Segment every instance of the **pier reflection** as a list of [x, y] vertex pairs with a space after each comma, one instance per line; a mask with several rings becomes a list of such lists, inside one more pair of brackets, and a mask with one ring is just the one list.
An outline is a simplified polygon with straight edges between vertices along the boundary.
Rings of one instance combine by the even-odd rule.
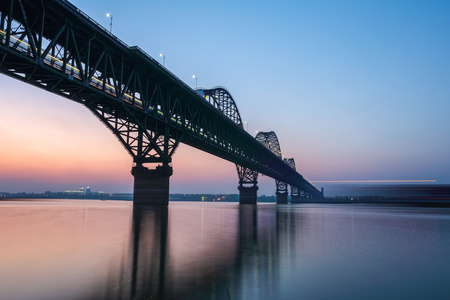
[[225, 210], [208, 206], [200, 208], [187, 206], [182, 209], [175, 208], [144, 206], [133, 206], [133, 215], [132, 233], [130, 241], [130, 271], [125, 273], [131, 274], [130, 291], [130, 299], [229, 299], [230, 293], [229, 275], [235, 267], [238, 242], [238, 226], [232, 221], [237, 219], [237, 212], [234, 208]]
[[133, 206], [133, 214], [131, 242], [131, 284], [130, 299], [164, 298], [164, 290], [166, 278], [167, 259], [168, 217], [168, 208], [165, 206]]
[[130, 298], [135, 299], [255, 299], [271, 299], [279, 295], [280, 267], [279, 253], [284, 251], [289, 244], [286, 240], [285, 232], [291, 224], [284, 221], [285, 215], [281, 215], [282, 220], [278, 219], [278, 212], [274, 206], [258, 207], [254, 205], [229, 205], [229, 207], [215, 207], [206, 205], [200, 209], [187, 206], [182, 208], [161, 208], [138, 206], [133, 207], [133, 226], [130, 252], [132, 264]]
[[231, 299], [275, 299], [279, 278], [277, 254], [279, 250], [277, 244], [278, 234], [276, 224], [276, 211], [274, 206], [241, 205], [239, 208], [239, 243], [237, 250], [233, 268], [228, 277], [231, 284], [230, 289], [233, 291]]

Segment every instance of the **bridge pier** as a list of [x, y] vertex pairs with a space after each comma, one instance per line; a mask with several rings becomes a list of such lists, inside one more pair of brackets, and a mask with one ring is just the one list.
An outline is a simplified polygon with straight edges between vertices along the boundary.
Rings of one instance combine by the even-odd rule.
[[257, 194], [258, 186], [255, 185], [250, 187], [246, 187], [242, 185], [241, 184], [238, 188], [239, 192], [239, 204], [257, 204]]
[[300, 195], [292, 195], [291, 193], [291, 204], [296, 204], [301, 203], [301, 199]]
[[239, 204], [257, 204], [257, 192], [258, 188], [257, 183], [258, 172], [254, 170], [236, 164], [237, 171], [239, 178], [239, 184], [238, 188], [239, 192]]
[[173, 174], [172, 167], [165, 165], [156, 167], [156, 169], [149, 169], [140, 165], [132, 168], [132, 174], [134, 177], [134, 184], [133, 205], [163, 205], [167, 206], [169, 201], [169, 177]]
[[288, 203], [287, 199], [288, 201], [288, 193], [286, 192], [276, 192], [277, 205], [278, 204], [286, 204]]

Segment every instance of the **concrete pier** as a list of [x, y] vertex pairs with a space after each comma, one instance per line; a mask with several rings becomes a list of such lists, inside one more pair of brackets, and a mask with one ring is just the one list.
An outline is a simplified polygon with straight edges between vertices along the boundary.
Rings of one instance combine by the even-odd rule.
[[245, 187], [242, 185], [241, 184], [238, 188], [239, 192], [239, 204], [257, 204], [257, 192], [258, 188], [256, 185], [249, 187]]
[[142, 166], [137, 166], [132, 168], [132, 174], [134, 177], [134, 186], [133, 203], [136, 205], [168, 205], [169, 199], [169, 177], [173, 174], [172, 167], [168, 166], [158, 166], [152, 170]]
[[276, 194], [277, 204], [287, 204], [288, 202], [288, 193], [281, 193], [277, 192]]
[[301, 199], [300, 195], [291, 195], [291, 204], [296, 204], [301, 203]]

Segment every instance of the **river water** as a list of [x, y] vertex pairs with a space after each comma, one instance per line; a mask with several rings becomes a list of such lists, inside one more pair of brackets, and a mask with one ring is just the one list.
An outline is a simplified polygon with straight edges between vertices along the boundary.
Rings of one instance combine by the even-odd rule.
[[446, 208], [431, 208], [343, 204], [339, 205], [311, 204], [288, 205], [260, 204], [256, 206], [233, 203], [217, 203], [171, 202], [168, 208], [133, 207], [131, 202], [121, 201], [77, 200], [19, 200], [15, 201], [0, 201], [0, 299], [10, 300], [21, 299], [297, 299], [450, 299], [450, 210]]

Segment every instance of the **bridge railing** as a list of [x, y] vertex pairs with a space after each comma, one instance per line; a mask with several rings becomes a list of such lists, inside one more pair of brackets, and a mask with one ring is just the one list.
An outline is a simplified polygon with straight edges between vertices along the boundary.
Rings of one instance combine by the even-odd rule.
[[68, 1], [66, 0], [58, 0], [67, 5], [70, 9], [74, 10], [103, 31], [105, 33], [112, 38], [121, 45], [129, 50], [133, 51], [137, 51], [144, 56], [154, 63], [158, 64], [162, 68], [168, 73], [177, 81], [182, 85], [188, 88], [193, 92], [196, 93], [195, 90], [188, 85], [163, 65], [156, 60], [141, 48], [138, 46], [129, 46], [123, 41], [112, 33], [112, 32], [108, 30], [81, 10]]
[[85, 17], [88, 20], [104, 31], [104, 33], [108, 34], [110, 36], [115, 40], [121, 44], [126, 47], [128, 47], [128, 45], [116, 36], [111, 32], [104, 27], [81, 10], [68, 1], [66, 0], [58, 0], [66, 5], [71, 8], [70, 9], [74, 10]]
[[68, 1], [66, 0], [56, 0], [65, 4], [69, 8], [75, 11], [81, 15], [94, 25], [103, 31], [107, 35], [127, 49], [131, 51], [136, 51], [148, 59], [153, 63], [158, 64], [162, 68], [176, 81], [193, 92], [196, 93], [194, 89], [188, 85], [182, 80], [163, 65], [138, 46], [129, 46], [123, 41], [92, 18], [80, 9]]

